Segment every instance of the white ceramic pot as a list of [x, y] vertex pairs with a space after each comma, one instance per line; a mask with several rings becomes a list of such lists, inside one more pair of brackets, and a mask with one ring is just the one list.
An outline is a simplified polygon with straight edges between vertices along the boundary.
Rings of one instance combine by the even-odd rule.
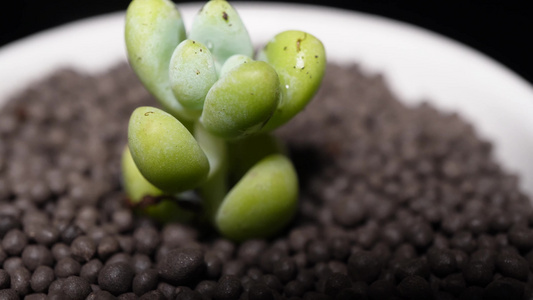
[[[499, 162], [510, 171], [520, 175], [522, 188], [533, 196], [533, 87], [506, 68], [482, 54], [446, 38], [416, 27], [383, 18], [354, 12], [322, 7], [274, 3], [232, 2], [249, 30], [254, 43], [262, 45], [281, 30], [300, 29], [314, 34], [324, 42], [330, 62], [343, 63], [359, 63], [368, 72], [379, 72], [385, 75], [393, 91], [405, 102], [412, 105], [426, 99], [442, 110], [458, 112], [474, 124], [480, 134], [495, 144], [495, 154]], [[95, 73], [126, 59], [123, 33], [124, 13], [116, 13], [72, 23], [44, 32], [9, 45], [0, 50], [0, 104], [15, 92], [60, 67], [67, 66]], [[200, 7], [199, 2], [179, 5], [186, 24], [190, 25], [193, 17]]]

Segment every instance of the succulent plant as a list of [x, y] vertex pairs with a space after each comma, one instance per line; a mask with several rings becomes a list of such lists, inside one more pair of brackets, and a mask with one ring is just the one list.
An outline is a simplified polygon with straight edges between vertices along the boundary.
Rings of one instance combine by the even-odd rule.
[[297, 207], [298, 191], [298, 178], [292, 163], [286, 156], [283, 145], [270, 133], [291, 119], [307, 105], [318, 89], [325, 71], [326, 60], [324, 47], [318, 39], [309, 33], [294, 30], [282, 32], [274, 37], [254, 57], [254, 48], [248, 32], [235, 9], [225, 0], [212, 0], [206, 3], [196, 16], [188, 35], [180, 13], [170, 0], [133, 0], [127, 9], [125, 37], [129, 62], [141, 81], [160, 103], [161, 107], [139, 107], [131, 115], [128, 132], [128, 145], [123, 154], [122, 169], [125, 188], [132, 203], [142, 206], [144, 212], [159, 219], [188, 221], [194, 213], [182, 207], [195, 207], [196, 219], [210, 222], [226, 237], [239, 241], [247, 239], [273, 236], [290, 221]]

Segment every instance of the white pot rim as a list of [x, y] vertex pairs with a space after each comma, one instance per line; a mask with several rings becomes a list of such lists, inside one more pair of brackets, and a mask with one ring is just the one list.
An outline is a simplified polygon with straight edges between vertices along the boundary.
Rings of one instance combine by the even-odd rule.
[[[533, 195], [533, 121], [533, 87], [526, 81], [499, 63], [472, 49], [435, 33], [404, 23], [353, 11], [308, 5], [260, 2], [232, 2], [249, 30], [254, 43], [262, 45], [281, 30], [296, 29], [308, 31], [322, 40], [326, 47], [329, 61], [339, 63], [358, 63], [368, 72], [384, 74], [392, 90], [403, 101], [409, 104], [416, 104], [426, 100], [442, 110], [458, 112], [473, 124], [482, 137], [494, 142], [496, 158], [505, 168], [521, 177], [521, 186], [529, 195]], [[91, 73], [100, 72], [125, 59], [123, 35], [124, 12], [120, 12], [86, 19], [45, 31], [0, 48], [0, 104], [22, 88], [61, 67], [70, 67]], [[178, 4], [187, 25], [190, 26], [193, 17], [200, 7], [199, 3]]]

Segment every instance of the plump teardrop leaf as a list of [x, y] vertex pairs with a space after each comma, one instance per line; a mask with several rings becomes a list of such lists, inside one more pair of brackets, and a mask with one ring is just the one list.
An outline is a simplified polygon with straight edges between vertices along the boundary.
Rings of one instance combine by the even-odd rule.
[[251, 238], [265, 238], [273, 235], [289, 223], [296, 210], [298, 194], [298, 182], [295, 170], [291, 162], [283, 155], [276, 154], [267, 157], [262, 160], [246, 173], [242, 179], [234, 186], [225, 198], [216, 216], [216, 223], [219, 230], [224, 236], [237, 241], [241, 241]]
[[172, 1], [166, 0], [133, 0], [128, 7], [126, 14], [125, 37], [128, 59], [130, 64], [144, 85], [160, 102], [166, 111], [183, 120], [192, 120], [198, 116], [186, 111], [175, 98], [171, 90], [168, 76], [169, 64], [173, 51], [180, 42], [186, 38], [185, 28], [181, 16]]
[[169, 76], [172, 90], [178, 101], [186, 108], [194, 110], [202, 109], [205, 98], [209, 90], [218, 78], [214, 60], [209, 50], [200, 42], [192, 40], [186, 39], [178, 45], [173, 54], [170, 63]]
[[133, 113], [130, 119], [128, 131], [128, 143], [134, 161], [142, 175], [155, 186], [168, 193], [173, 194], [195, 188], [206, 179], [209, 172], [209, 164], [206, 156], [192, 135], [177, 119], [162, 110], [152, 107], [139, 107]]
[[242, 54], [251, 57], [253, 54], [253, 48], [250, 37], [240, 17], [233, 7], [226, 0], [213, 0], [206, 3], [200, 11], [195, 17], [188, 38], [199, 41], [206, 45], [219, 63], [223, 64], [227, 58], [235, 54]]
[[282, 98], [278, 108], [268, 123], [265, 125], [264, 130], [269, 131], [274, 129], [287, 122], [305, 107], [312, 98], [318, 89], [322, 80], [325, 71], [326, 63], [325, 49], [322, 43], [314, 36], [305, 32], [292, 30], [283, 32], [275, 36], [264, 48], [258, 55], [258, 59], [263, 60], [271, 64], [278, 73], [280, 78], [282, 93]]
[[[154, 197], [159, 197], [163, 195], [163, 192], [145, 179], [138, 169], [134, 162], [128, 147], [125, 147], [122, 156], [122, 168], [123, 184], [129, 199], [132, 204], [138, 204], [145, 196]], [[190, 221], [194, 217], [192, 213], [181, 208], [175, 201], [166, 199], [158, 203], [146, 207], [140, 208], [141, 212], [155, 219], [160, 222], [180, 221], [183, 222]]]
[[278, 105], [280, 93], [278, 75], [270, 65], [260, 60], [243, 64], [231, 70], [216, 82], [207, 94], [200, 121], [205, 128], [213, 134], [228, 139], [240, 138], [259, 131], [268, 120]]

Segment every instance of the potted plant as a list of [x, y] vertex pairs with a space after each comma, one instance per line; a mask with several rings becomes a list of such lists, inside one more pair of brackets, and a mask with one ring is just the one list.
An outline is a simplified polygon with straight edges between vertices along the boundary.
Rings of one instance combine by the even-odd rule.
[[[222, 234], [234, 240], [271, 237], [290, 221], [297, 207], [298, 179], [293, 166], [283, 153], [282, 143], [269, 133], [287, 122], [306, 106], [317, 91], [324, 74], [326, 62], [324, 47], [318, 39], [309, 33], [292, 30], [277, 34], [256, 56], [248, 32], [234, 8], [226, 1], [209, 1], [198, 13], [187, 36], [179, 11], [169, 0], [136, 0], [130, 4], [126, 17], [126, 40], [129, 62], [147, 88], [159, 101], [163, 108], [141, 107], [134, 111], [129, 123], [128, 146], [123, 155], [123, 170], [126, 188], [133, 202], [154, 201], [154, 196], [165, 201], [147, 209], [153, 213], [160, 205], [166, 209], [179, 201], [181, 193], [196, 189], [200, 195], [201, 216], [215, 225]], [[180, 214], [177, 208], [175, 218]]]
[[[167, 95], [189, 99], [185, 116], [164, 105], [181, 102], [163, 102], [157, 110], [153, 98], [125, 63], [96, 76], [64, 70], [37, 83], [1, 108], [0, 121], [0, 298], [5, 299], [279, 299], [449, 299], [460, 298], [518, 299], [530, 296], [532, 246], [531, 204], [514, 177], [494, 160], [492, 148], [462, 116], [435, 109], [440, 103], [404, 105], [403, 96], [381, 76], [365, 73], [359, 66], [342, 64], [338, 53], [355, 53], [371, 47], [370, 53], [383, 54], [392, 48], [410, 72], [402, 72], [401, 79], [427, 87], [444, 80], [434, 74], [452, 74], [453, 98], [464, 105], [465, 116], [488, 117], [493, 110], [498, 117], [489, 124], [505, 118], [509, 109], [517, 122], [495, 127], [510, 129], [503, 140], [496, 138], [498, 147], [520, 142], [517, 154], [527, 148], [528, 119], [519, 118], [526, 109], [515, 109], [513, 100], [532, 106], [520, 89], [506, 87], [505, 73], [493, 74], [485, 64], [474, 73], [487, 76], [468, 76], [478, 63], [467, 52], [462, 63], [454, 64], [447, 57], [457, 57], [457, 50], [437, 52], [431, 37], [417, 44], [418, 30], [402, 36], [400, 24], [392, 23], [394, 38], [379, 30], [364, 36], [371, 24], [351, 22], [368, 18], [349, 15], [350, 22], [340, 22], [346, 15], [321, 8], [316, 12], [303, 8], [301, 17], [313, 19], [305, 27], [320, 33], [330, 58], [320, 91], [304, 111], [271, 134], [249, 124], [242, 130], [220, 125], [228, 119], [207, 114], [208, 92], [217, 90], [238, 96], [254, 84], [236, 89], [224, 79], [237, 78], [237, 82], [255, 82], [251, 69], [270, 79], [277, 78], [281, 85], [260, 85], [262, 94], [283, 89], [279, 67], [269, 57], [270, 45], [256, 61], [239, 55], [217, 66], [217, 60], [188, 59], [211, 50], [208, 42], [176, 41], [162, 65], [168, 71], [174, 58], [182, 66], [162, 75], [169, 78]], [[149, 146], [189, 147], [179, 153], [198, 158], [182, 162], [192, 180], [172, 168], [161, 174], [152, 170], [160, 163], [184, 161], [172, 151], [160, 161]], [[188, 80], [209, 73], [209, 63], [192, 68], [194, 61], [214, 62], [217, 80], [191, 81], [208, 90], [204, 103], [189, 92], [203, 89], [179, 89]], [[255, 200], [281, 193], [280, 202], [294, 205], [296, 181], [299, 187], [296, 213], [291, 205], [268, 208], [240, 219], [241, 211], [260, 206]], [[36, 67], [47, 64], [45, 46], [33, 47], [37, 54], [25, 56], [23, 62]], [[226, 9], [215, 13], [224, 26], [234, 19]], [[441, 66], [471, 66], [457, 74], [432, 67]], [[267, 230], [252, 226], [266, 219], [279, 222]], [[142, 158], [134, 159], [134, 149], [152, 159], [144, 168]], [[273, 188], [263, 192], [249, 186], [266, 182]], [[218, 219], [224, 206], [235, 213], [228, 219]], [[362, 65], [371, 65], [375, 60], [371, 55], [358, 57]], [[346, 39], [345, 27], [358, 32], [357, 39]], [[200, 230], [205, 223], [219, 229], [221, 234]], [[417, 69], [433, 76], [409, 77]], [[501, 101], [500, 95], [518, 91], [507, 101]], [[18, 71], [28, 70], [23, 66], [8, 72], [11, 79]], [[289, 216], [294, 218], [284, 230], [280, 229]], [[10, 70], [0, 51], [0, 65]], [[176, 17], [173, 6], [162, 0], [153, 3], [166, 4]], [[447, 89], [437, 89], [436, 97], [446, 95]], [[85, 63], [93, 50], [81, 53]], [[394, 68], [384, 72], [397, 80]], [[141, 28], [150, 29], [151, 22], [140, 22]], [[302, 43], [292, 39], [295, 52]], [[430, 56], [420, 64], [414, 62], [425, 55]], [[225, 5], [225, 1], [212, 1], [210, 5]], [[128, 119], [131, 133], [127, 150]], [[157, 130], [147, 135], [150, 123]], [[263, 6], [259, 18], [270, 10]], [[483, 84], [468, 90], [479, 79]], [[144, 214], [132, 214], [131, 206]], [[483, 121], [473, 124], [484, 130]], [[385, 29], [382, 19], [376, 26]], [[242, 235], [243, 227], [253, 228]], [[182, 76], [192, 69], [193, 76]], [[497, 77], [494, 85], [486, 82]], [[101, 53], [95, 60], [105, 60]]]

